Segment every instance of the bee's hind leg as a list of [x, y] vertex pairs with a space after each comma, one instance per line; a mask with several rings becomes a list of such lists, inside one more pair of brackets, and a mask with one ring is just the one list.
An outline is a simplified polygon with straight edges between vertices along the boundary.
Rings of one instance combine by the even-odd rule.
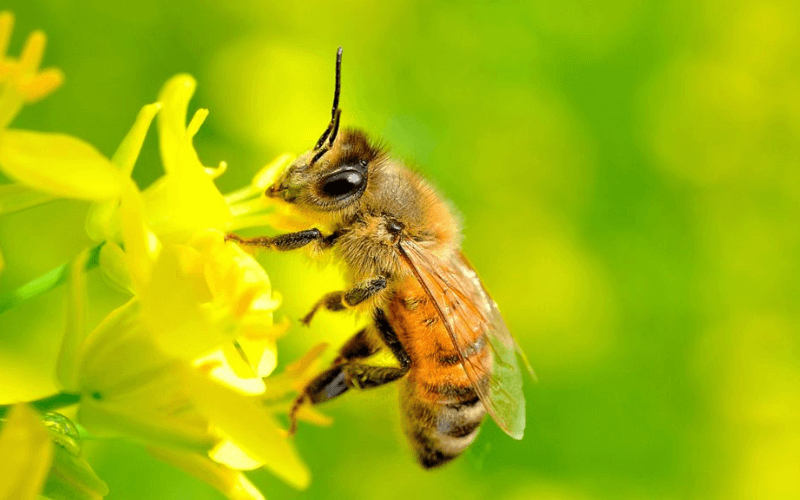
[[290, 425], [288, 432], [291, 435], [295, 433], [297, 426], [297, 413], [303, 404], [308, 403], [315, 405], [328, 401], [341, 395], [351, 388], [360, 389], [367, 389], [377, 387], [395, 381], [407, 373], [409, 367], [399, 367], [373, 366], [355, 362], [344, 362], [325, 371], [310, 382], [295, 400], [289, 413]]
[[[370, 335], [372, 326], [361, 330], [348, 340], [339, 351], [339, 356], [333, 361], [332, 366], [309, 382], [294, 402], [289, 412], [290, 426], [288, 431], [290, 435], [295, 433], [297, 425], [297, 413], [304, 403], [319, 404], [339, 396], [351, 388], [363, 389], [374, 388], [399, 379], [407, 373], [410, 364], [406, 354], [391, 330], [388, 335], [383, 331], [387, 325], [381, 325], [382, 312], [378, 317], [375, 326], [378, 330], [378, 335], [382, 342]], [[382, 350], [382, 343], [386, 344], [398, 360], [401, 366], [373, 366], [360, 362]], [[399, 348], [402, 352], [396, 352]]]

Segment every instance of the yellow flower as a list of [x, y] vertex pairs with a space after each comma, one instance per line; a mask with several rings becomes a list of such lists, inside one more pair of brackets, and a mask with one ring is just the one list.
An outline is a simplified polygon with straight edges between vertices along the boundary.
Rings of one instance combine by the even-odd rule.
[[[286, 330], [287, 323], [275, 324], [273, 314], [281, 302], [266, 273], [252, 256], [224, 238], [228, 231], [268, 224], [280, 229], [307, 225], [306, 221], [278, 209], [262, 193], [293, 159], [286, 154], [263, 169], [247, 187], [224, 197], [213, 182], [226, 169], [224, 162], [214, 169], [203, 165], [191, 142], [209, 112], [201, 109], [187, 122], [188, 105], [196, 85], [191, 75], [179, 75], [166, 82], [157, 102], [143, 107], [130, 130], [110, 160], [82, 140], [66, 135], [17, 130], [6, 127], [24, 104], [51, 92], [62, 81], [58, 70], [38, 70], [44, 46], [44, 36], [36, 32], [29, 40], [18, 62], [4, 56], [11, 29], [11, 16], [0, 14], [0, 169], [18, 183], [0, 187], [0, 213], [8, 213], [61, 197], [86, 200], [92, 203], [86, 222], [86, 233], [100, 245], [99, 266], [108, 280], [130, 293], [130, 298], [91, 330], [86, 323], [85, 265], [88, 251], [75, 259], [70, 268], [66, 329], [57, 365], [57, 382], [71, 402], [79, 402], [78, 421], [94, 434], [129, 437], [146, 443], [154, 454], [194, 474], [232, 498], [263, 498], [239, 470], [265, 467], [295, 487], [305, 488], [310, 475], [274, 417], [287, 409], [284, 400], [304, 371], [297, 368], [267, 387], [264, 379], [276, 369], [276, 341]], [[130, 177], [149, 127], [156, 118], [164, 175], [142, 192]], [[309, 410], [300, 417], [324, 424], [327, 418]]]
[[0, 12], [0, 84], [4, 85], [0, 93], [0, 129], [5, 128], [20, 110], [23, 104], [34, 102], [44, 97], [60, 86], [63, 80], [63, 75], [60, 70], [52, 68], [39, 71], [46, 41], [45, 35], [39, 31], [32, 33], [27, 40], [18, 61], [5, 55], [10, 41], [14, 21], [13, 16], [10, 12]]
[[[296, 487], [305, 487], [309, 475], [274, 419], [261, 402], [265, 388], [262, 379], [276, 367], [275, 341], [285, 330], [285, 325], [273, 326], [273, 312], [281, 301], [273, 294], [267, 274], [253, 258], [223, 236], [234, 219], [227, 202], [213, 184], [212, 174], [218, 173], [202, 166], [190, 142], [206, 113], [197, 113], [187, 128], [183, 123], [194, 84], [190, 77], [180, 75], [169, 81], [162, 92], [158, 119], [161, 150], [166, 174], [141, 194], [132, 182], [126, 183], [118, 202], [107, 201], [96, 204], [86, 223], [91, 235], [107, 238], [100, 260], [102, 271], [131, 290], [135, 298], [107, 317], [85, 340], [82, 334], [66, 335], [61, 366], [73, 365], [70, 370], [59, 371], [63, 389], [81, 394], [80, 421], [94, 432], [131, 436], [163, 449], [166, 445], [178, 450], [165, 454], [196, 471], [219, 471], [221, 466], [198, 467], [199, 453], [210, 452], [215, 461], [244, 470], [263, 465]], [[159, 105], [144, 108], [113, 161], [122, 172], [129, 175], [148, 126]], [[79, 296], [81, 263], [75, 263], [72, 298]], [[244, 216], [264, 208], [250, 202], [251, 210], [238, 210]], [[242, 476], [235, 484], [245, 484]]]
[[55, 90], [64, 79], [59, 69], [38, 70], [43, 55], [46, 39], [43, 33], [35, 32], [30, 35], [18, 60], [5, 56], [13, 25], [13, 16], [7, 12], [2, 12], [0, 18], [0, 169], [11, 178], [44, 193], [59, 196], [93, 200], [111, 198], [119, 195], [124, 178], [94, 147], [81, 140], [67, 135], [11, 129], [7, 128], [24, 104], [34, 102]]

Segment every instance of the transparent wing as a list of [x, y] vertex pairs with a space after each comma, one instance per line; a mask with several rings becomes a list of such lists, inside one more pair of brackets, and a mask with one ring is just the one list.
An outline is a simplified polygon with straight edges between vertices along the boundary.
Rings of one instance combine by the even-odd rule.
[[[464, 256], [458, 253], [442, 258], [436, 256], [417, 242], [405, 240], [400, 243], [401, 256], [433, 303], [448, 333], [468, 377], [485, 407], [500, 428], [515, 439], [522, 439], [525, 427], [525, 401], [522, 389], [522, 379], [516, 356], [517, 351], [524, 356], [509, 331], [495, 303], [484, 289], [477, 275]], [[479, 332], [483, 332], [486, 345], [491, 354], [490, 358], [483, 356], [470, 356], [468, 349]]]

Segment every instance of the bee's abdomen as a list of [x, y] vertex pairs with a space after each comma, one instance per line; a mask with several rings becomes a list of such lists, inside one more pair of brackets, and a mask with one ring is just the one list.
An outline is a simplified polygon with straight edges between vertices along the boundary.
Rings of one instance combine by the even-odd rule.
[[[475, 440], [486, 411], [475, 390], [474, 382], [487, 389], [492, 363], [492, 354], [486, 343], [484, 327], [479, 318], [454, 341], [441, 321], [438, 311], [421, 287], [411, 278], [395, 295], [388, 308], [392, 326], [410, 358], [410, 370], [403, 382], [401, 397], [405, 431], [421, 465], [426, 468], [441, 466], [459, 455]], [[480, 380], [470, 380], [462, 364], [462, 359], [479, 368], [483, 376]]]
[[448, 396], [435, 400], [421, 396], [431, 388], [421, 386], [422, 382], [411, 375], [405, 380], [401, 398], [405, 431], [421, 465], [427, 469], [443, 465], [459, 455], [475, 440], [486, 411], [474, 389], [468, 386], [458, 388], [458, 395]]

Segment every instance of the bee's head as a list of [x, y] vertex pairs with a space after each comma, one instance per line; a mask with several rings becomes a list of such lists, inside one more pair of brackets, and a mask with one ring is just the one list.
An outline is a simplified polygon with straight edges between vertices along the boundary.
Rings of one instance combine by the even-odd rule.
[[332, 144], [326, 149], [315, 148], [301, 155], [267, 191], [267, 196], [281, 198], [286, 201], [314, 211], [331, 211], [344, 209], [358, 202], [368, 185], [371, 169], [382, 160], [383, 154], [379, 148], [371, 144], [365, 134], [359, 130], [345, 129], [335, 137]]
[[314, 148], [301, 155], [267, 191], [266, 196], [281, 198], [300, 207], [317, 211], [328, 211], [341, 210], [351, 206], [359, 200], [367, 187], [370, 167], [375, 165], [382, 157], [381, 149], [371, 144], [364, 133], [356, 130], [345, 130], [339, 133], [341, 111], [338, 106], [340, 92], [342, 47], [338, 48], [336, 62], [336, 83], [331, 120]]

